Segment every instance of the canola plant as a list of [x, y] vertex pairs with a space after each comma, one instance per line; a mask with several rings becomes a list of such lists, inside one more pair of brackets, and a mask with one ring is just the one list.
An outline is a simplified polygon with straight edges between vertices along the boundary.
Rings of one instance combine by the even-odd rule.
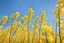
[[[64, 0], [58, 0], [55, 7], [56, 8], [54, 12], [55, 18], [54, 22], [56, 26], [55, 30], [54, 31], [52, 27], [53, 23], [51, 23], [47, 22], [48, 18], [46, 16], [46, 12], [44, 11], [42, 11], [40, 15], [36, 16], [33, 20], [34, 12], [33, 8], [29, 8], [28, 10], [28, 14], [23, 16], [24, 17], [19, 18], [22, 20], [18, 20], [18, 18], [20, 15], [20, 13], [18, 12], [13, 13], [9, 16], [6, 15], [1, 18], [0, 21], [0, 43], [64, 43]], [[10, 18], [11, 18], [9, 25], [4, 29], [3, 30], [3, 25], [6, 24], [6, 23], [9, 17]]]

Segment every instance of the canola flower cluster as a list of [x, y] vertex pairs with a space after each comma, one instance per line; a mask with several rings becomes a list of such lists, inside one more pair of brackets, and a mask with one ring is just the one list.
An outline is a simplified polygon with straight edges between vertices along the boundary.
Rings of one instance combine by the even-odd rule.
[[34, 12], [35, 11], [31, 8], [28, 9], [28, 14], [23, 16], [24, 17], [19, 18], [22, 20], [18, 20], [18, 18], [20, 15], [20, 13], [18, 12], [12, 13], [12, 15], [10, 15], [11, 21], [10, 19], [10, 24], [4, 29], [3, 30], [3, 25], [6, 24], [6, 20], [7, 21], [9, 17], [7, 15], [3, 16], [0, 20], [0, 43], [64, 43], [64, 1], [62, 0], [58, 0], [55, 7], [56, 8], [54, 12], [55, 18], [54, 22], [56, 26], [55, 30], [54, 31], [52, 27], [53, 23], [51, 23], [47, 22], [48, 18], [46, 16], [46, 12], [43, 10], [40, 15], [36, 16], [33, 20]]
[[[56, 36], [55, 43], [57, 43], [57, 38], [58, 40], [59, 39], [58, 43], [64, 43], [64, 38], [62, 37], [64, 37], [63, 33], [64, 35], [63, 29], [64, 31], [64, 1], [62, 0], [58, 0], [55, 7], [56, 8], [54, 12], [55, 16], [55, 21], [56, 25], [55, 36]], [[57, 34], [58, 34], [58, 35], [57, 36]], [[58, 37], [59, 37], [60, 38], [58, 38]]]
[[[26, 15], [22, 17], [21, 16], [21, 20], [18, 20], [18, 18], [20, 15], [20, 13], [18, 12], [14, 13], [10, 16], [11, 20], [11, 22], [9, 26], [4, 30], [2, 29], [3, 25], [2, 25], [4, 22], [5, 24], [8, 18], [8, 16], [3, 16], [1, 20], [2, 21], [0, 25], [0, 43], [40, 43], [38, 42], [42, 43], [46, 43], [47, 40], [49, 43], [54, 42], [54, 29], [53, 31], [52, 26], [49, 22], [49, 26], [48, 24], [47, 26], [48, 23], [46, 22], [47, 20], [46, 16], [46, 12], [44, 11], [43, 10], [40, 16], [36, 16], [34, 20], [32, 20], [32, 18], [34, 14], [34, 10], [31, 8], [29, 8], [28, 11], [28, 15]], [[46, 41], [46, 36], [48, 36], [48, 37]], [[40, 21], [40, 24], [37, 23]], [[40, 33], [39, 31], [40, 28]], [[30, 26], [31, 26], [31, 27], [30, 28]], [[44, 41], [43, 42], [43, 40], [44, 40]]]

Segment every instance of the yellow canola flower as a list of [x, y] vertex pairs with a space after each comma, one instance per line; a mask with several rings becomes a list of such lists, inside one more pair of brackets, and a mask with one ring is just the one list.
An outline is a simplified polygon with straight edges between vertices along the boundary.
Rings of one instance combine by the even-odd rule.
[[[60, 24], [63, 24], [64, 22], [64, 20], [62, 18], [60, 21]], [[57, 23], [57, 26], [59, 26], [59, 20]]]
[[59, 6], [60, 5], [56, 4], [55, 8], [59, 8]]
[[63, 12], [60, 16], [64, 17], [62, 16], [64, 16]]
[[31, 7], [30, 9], [29, 7], [28, 12], [34, 14], [34, 11]]
[[35, 20], [37, 21], [41, 19], [40, 16], [36, 16]]
[[28, 16], [29, 20], [33, 19], [32, 18], [32, 14], [30, 15], [29, 13]]
[[26, 26], [22, 26], [22, 30], [26, 31], [27, 29], [27, 27]]
[[15, 18], [15, 14], [14, 13], [9, 17], [14, 18]]
[[45, 15], [47, 13], [44, 11], [42, 11], [42, 15]]
[[16, 29], [16, 26], [14, 25], [13, 24], [10, 28], [14, 30]]
[[59, 4], [61, 1], [63, 4], [64, 0], [58, 0]]
[[19, 12], [16, 12], [15, 15], [17, 19], [20, 15]]
[[64, 3], [61, 3], [60, 5], [61, 9], [64, 5]]
[[8, 18], [8, 16], [4, 16], [0, 19], [2, 19], [2, 21], [6, 21]]
[[3, 24], [5, 24], [7, 19], [8, 19], [8, 16], [3, 16], [1, 19]]
[[57, 7], [54, 12], [55, 15], [58, 14], [59, 9]]
[[28, 20], [29, 19], [28, 16], [25, 15], [24, 18], [24, 20]]
[[64, 12], [64, 7], [62, 7], [61, 10], [61, 12]]
[[51, 35], [52, 30], [52, 26], [47, 26], [46, 32], [48, 36]]
[[51, 31], [52, 30], [52, 26], [47, 26], [47, 30]]
[[56, 15], [58, 15], [58, 11], [55, 10], [54, 13]]
[[16, 26], [22, 26], [22, 24], [19, 20], [16, 24], [18, 25]]
[[48, 39], [49, 42], [53, 42], [54, 41], [53, 36], [49, 36]]
[[63, 31], [64, 30], [64, 26], [63, 24], [60, 30]]
[[63, 20], [60, 20], [60, 24], [63, 24], [64, 22]]
[[55, 16], [58, 20], [59, 16], [57, 13]]
[[41, 29], [43, 30], [47, 29], [47, 25], [41, 25], [40, 28]]
[[46, 12], [43, 10], [41, 14], [41, 15], [42, 18], [40, 19], [44, 18], [42, 19], [46, 18]]
[[18, 18], [20, 16], [19, 12], [15, 12], [17, 13], [14, 13], [9, 17], [14, 18]]
[[46, 25], [48, 23], [44, 20], [42, 20], [42, 24], [40, 25]]
[[29, 20], [33, 18], [32, 17], [34, 14], [34, 10], [31, 8], [28, 9], [28, 14]]

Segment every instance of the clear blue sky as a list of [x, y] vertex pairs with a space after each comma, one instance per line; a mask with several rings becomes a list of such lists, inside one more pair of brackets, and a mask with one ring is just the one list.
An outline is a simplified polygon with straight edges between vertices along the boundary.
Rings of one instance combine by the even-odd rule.
[[[41, 11], [44, 10], [48, 13], [46, 13], [48, 20], [48, 22], [52, 22], [54, 18], [54, 15], [55, 5], [57, 1], [58, 0], [0, 0], [0, 18], [5, 15], [8, 15], [9, 16], [13, 13], [17, 11], [20, 12], [21, 16], [23, 16], [27, 14], [28, 12], [28, 8], [33, 8], [35, 12], [34, 17], [37, 15], [41, 14]], [[7, 26], [9, 23], [10, 19], [9, 18], [6, 25], [3, 26]], [[55, 28], [54, 24], [53, 27], [54, 28]]]

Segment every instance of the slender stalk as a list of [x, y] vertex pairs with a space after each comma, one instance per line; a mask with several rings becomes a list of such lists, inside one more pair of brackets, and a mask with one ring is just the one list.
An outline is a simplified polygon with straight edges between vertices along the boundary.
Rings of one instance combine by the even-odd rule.
[[29, 19], [28, 21], [28, 43], [29, 43]]
[[[5, 32], [3, 32], [0, 36], [1, 38], [4, 33]], [[0, 27], [2, 25], [3, 21], [0, 23]]]
[[40, 32], [41, 30], [39, 28], [39, 43], [40, 43]]
[[58, 13], [59, 17], [59, 31], [60, 43], [62, 43], [60, 32], [60, 2], [59, 5], [59, 9]]
[[[39, 43], [40, 43], [40, 35], [41, 29], [39, 29]], [[43, 17], [41, 18], [41, 22], [42, 24]], [[41, 27], [41, 24], [40, 25]]]
[[35, 27], [34, 30], [34, 34], [32, 39], [32, 43], [34, 43], [35, 33]]
[[[34, 30], [34, 34], [32, 39], [32, 43], [34, 43], [35, 33], [35, 27]], [[37, 22], [38, 21], [36, 21], [35, 26]]]
[[46, 31], [46, 30], [45, 28], [45, 33], [46, 39], [46, 43], [48, 43]]
[[9, 39], [9, 43], [12, 43], [10, 42], [11, 40], [11, 34], [12, 28], [13, 18], [11, 21], [11, 25], [10, 34]]
[[[18, 26], [13, 34], [16, 33], [17, 30], [18, 30], [18, 27], [20, 27]], [[16, 38], [14, 40], [13, 42], [15, 43]], [[16, 37], [18, 37], [16, 36]]]
[[55, 43], [57, 43], [57, 19], [56, 21], [56, 28], [55, 33], [56, 31], [55, 36]]

